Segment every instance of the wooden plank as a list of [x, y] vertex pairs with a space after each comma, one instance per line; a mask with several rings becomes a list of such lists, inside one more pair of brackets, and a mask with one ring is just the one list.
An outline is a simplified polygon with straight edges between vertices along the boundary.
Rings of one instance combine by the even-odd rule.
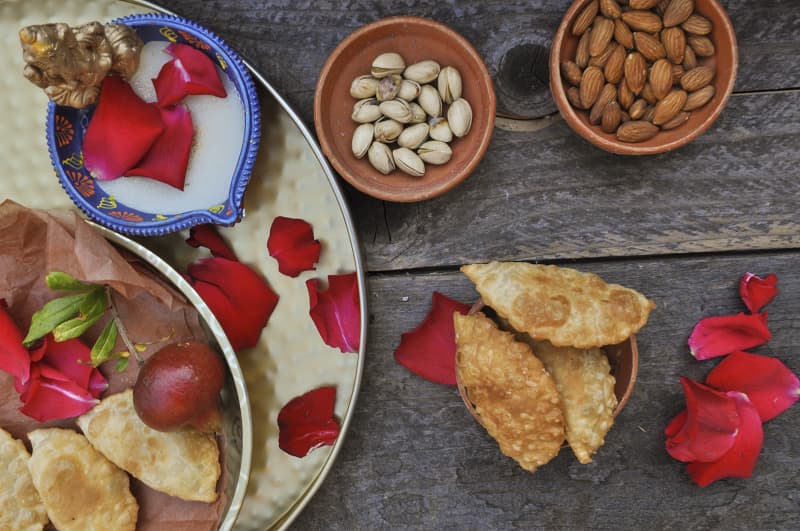
[[647, 157], [620, 157], [601, 151], [575, 135], [562, 120], [535, 132], [511, 132], [496, 130], [486, 157], [472, 176], [452, 192], [430, 201], [414, 204], [387, 204], [354, 195], [351, 202], [371, 271], [442, 266], [495, 259], [530, 260], [793, 248], [800, 246], [800, 217], [796, 206], [800, 197], [800, 152], [800, 92], [734, 96], [717, 122], [707, 132], [692, 143], [672, 153]]
[[[484, 58], [498, 86], [499, 109], [527, 116], [538, 116], [555, 110], [545, 86], [540, 80], [550, 41], [571, 0], [532, 0], [524, 2], [509, 2], [502, 0], [464, 0], [454, 3], [435, 2], [428, 0], [410, 3], [400, 0], [343, 4], [278, 0], [222, 0], [202, 2], [191, 0], [163, 0], [163, 5], [216, 31], [251, 60], [300, 113], [307, 123], [312, 123], [314, 83], [328, 54], [352, 31], [370, 22], [392, 15], [413, 15], [427, 17], [446, 23], [469, 39]], [[736, 91], [768, 90], [800, 87], [800, 64], [797, 60], [797, 51], [800, 46], [800, 3], [781, 0], [763, 0], [758, 2], [724, 2], [737, 32], [741, 58]], [[515, 68], [530, 70], [534, 76], [503, 75], [504, 59], [510, 59]]]
[[800, 404], [765, 425], [764, 449], [751, 479], [724, 480], [702, 490], [689, 481], [683, 465], [671, 459], [664, 450], [663, 428], [684, 406], [678, 377], [684, 375], [701, 381], [716, 361], [696, 362], [689, 354], [686, 339], [696, 321], [705, 316], [743, 311], [737, 292], [738, 279], [745, 271], [778, 273], [781, 293], [768, 308], [772, 341], [755, 351], [780, 358], [795, 372], [800, 374], [800, 329], [795, 322], [800, 311], [800, 252], [718, 257], [598, 261], [574, 266], [645, 292], [659, 304], [638, 338], [642, 361], [634, 394], [591, 465], [580, 465], [567, 449], [532, 476], [500, 453], [495, 442], [469, 417], [454, 388], [429, 382], [399, 367], [392, 355], [402, 333], [416, 326], [428, 311], [433, 289], [469, 303], [477, 296], [468, 280], [459, 273], [374, 275], [370, 280], [370, 337], [362, 389], [345, 445], [331, 473], [296, 524], [296, 529], [517, 529], [711, 529], [796, 529], [800, 431]]

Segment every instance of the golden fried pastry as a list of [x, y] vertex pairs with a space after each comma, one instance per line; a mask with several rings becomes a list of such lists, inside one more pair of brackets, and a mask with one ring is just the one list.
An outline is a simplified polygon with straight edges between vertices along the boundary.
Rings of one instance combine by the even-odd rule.
[[40, 497], [33, 484], [27, 465], [30, 455], [21, 441], [15, 439], [6, 431], [0, 428], [0, 530], [31, 531], [40, 531], [49, 521], [43, 504]]
[[492, 262], [487, 264], [465, 265], [461, 269], [475, 284], [485, 303], [510, 322], [514, 329], [527, 333], [534, 339], [546, 339], [557, 346], [572, 346], [578, 348], [589, 348], [620, 343], [644, 326], [655, 304], [636, 291], [614, 284], [607, 284], [596, 275], [566, 268], [525, 263]]
[[592, 462], [591, 456], [603, 445], [605, 436], [613, 424], [613, 413], [617, 405], [617, 400], [614, 393], [615, 378], [610, 373], [610, 365], [604, 353], [598, 348], [583, 350], [570, 347], [556, 347], [547, 341], [539, 341], [532, 344], [535, 355], [542, 361], [554, 380], [561, 397], [566, 424], [566, 439], [579, 461], [584, 464]]
[[454, 314], [457, 350], [456, 367], [458, 377], [480, 417], [480, 422], [498, 443], [502, 452], [515, 460], [525, 469], [532, 472], [556, 456], [565, 438], [564, 421], [559, 395], [553, 380], [527, 344], [516, 341], [512, 334], [500, 330], [489, 318], [479, 312], [471, 315]]
[[33, 450], [28, 466], [33, 482], [43, 502], [50, 520], [59, 531], [135, 531], [137, 521], [138, 505], [130, 490], [128, 475], [110, 462], [91, 446], [83, 435], [71, 430], [51, 428], [34, 430], [28, 434]]
[[115, 464], [155, 490], [190, 501], [215, 502], [218, 496], [216, 485], [221, 472], [218, 447], [214, 435], [192, 430], [162, 432], [151, 429], [140, 420], [134, 408], [132, 390], [128, 390], [105, 398], [89, 412], [78, 418], [78, 425], [95, 448]]

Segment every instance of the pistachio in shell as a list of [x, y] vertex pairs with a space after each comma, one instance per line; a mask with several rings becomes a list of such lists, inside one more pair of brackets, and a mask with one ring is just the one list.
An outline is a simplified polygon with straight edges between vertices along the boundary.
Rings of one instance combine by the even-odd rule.
[[415, 102], [410, 102], [409, 106], [412, 112], [412, 119], [410, 123], [417, 124], [426, 122], [427, 118], [427, 114], [426, 113], [419, 104]]
[[395, 74], [402, 74], [405, 69], [405, 61], [398, 53], [390, 52], [389, 52], [378, 55], [373, 61], [371, 69], [371, 75], [377, 78], [381, 78]]
[[436, 79], [440, 73], [441, 69], [440, 65], [435, 61], [431, 60], [425, 60], [413, 64], [407, 67], [403, 73], [403, 77], [408, 80], [414, 81], [421, 84], [429, 83]]
[[438, 91], [444, 103], [451, 104], [456, 100], [460, 98], [462, 94], [462, 79], [458, 70], [451, 66], [448, 66], [442, 69], [438, 77]]
[[418, 98], [418, 103], [427, 114], [432, 117], [437, 117], [442, 115], [442, 101], [437, 89], [430, 85], [423, 85]]
[[374, 97], [377, 91], [379, 80], [369, 75], [364, 75], [356, 78], [353, 81], [350, 88], [350, 94], [353, 98], [360, 99], [364, 99]]
[[460, 138], [468, 134], [472, 123], [472, 112], [471, 107], [467, 101], [463, 98], [459, 98], [454, 101], [449, 108], [447, 113], [447, 117], [450, 128], [455, 136]]
[[371, 164], [376, 170], [385, 175], [390, 173], [395, 169], [395, 165], [390, 148], [386, 144], [376, 141], [371, 144], [367, 154], [368, 159]]
[[385, 116], [403, 124], [410, 123], [413, 118], [413, 112], [410, 107], [409, 103], [401, 99], [397, 98], [392, 100], [381, 102], [379, 106], [379, 111]]
[[420, 123], [408, 126], [402, 131], [397, 139], [397, 142], [400, 146], [415, 150], [427, 139], [429, 131], [429, 125], [425, 123]]
[[381, 113], [378, 101], [374, 98], [368, 98], [357, 101], [354, 107], [353, 112], [351, 117], [353, 121], [360, 123], [367, 123], [375, 121], [381, 117]]
[[403, 125], [395, 120], [388, 118], [383, 118], [374, 123], [374, 139], [380, 142], [387, 143], [395, 141], [403, 131]]
[[447, 143], [435, 140], [431, 140], [424, 143], [420, 146], [417, 152], [420, 158], [426, 163], [437, 165], [445, 164], [452, 158], [452, 149]]
[[384, 101], [391, 100], [398, 96], [400, 87], [403, 80], [398, 74], [393, 74], [388, 76], [381, 78], [378, 83], [375, 96], [378, 101]]
[[405, 173], [417, 177], [423, 176], [425, 173], [425, 167], [424, 163], [420, 157], [410, 149], [403, 147], [394, 150], [392, 153], [396, 167]]
[[414, 81], [404, 79], [401, 83], [397, 95], [400, 98], [410, 102], [416, 99], [420, 93], [421, 87], [419, 83]]
[[358, 126], [355, 131], [351, 142], [352, 152], [357, 159], [363, 158], [366, 154], [373, 140], [374, 128], [373, 124], [369, 123], [365, 123]]
[[429, 134], [433, 140], [444, 142], [451, 142], [453, 138], [453, 134], [447, 119], [443, 117], [438, 117], [430, 120], [429, 124], [430, 128]]

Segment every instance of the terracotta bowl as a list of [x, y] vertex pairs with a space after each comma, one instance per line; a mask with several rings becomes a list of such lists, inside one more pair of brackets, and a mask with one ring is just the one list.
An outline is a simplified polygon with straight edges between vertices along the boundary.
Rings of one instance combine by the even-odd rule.
[[707, 130], [720, 114], [733, 90], [738, 64], [738, 54], [734, 29], [723, 7], [715, 0], [696, 0], [696, 12], [711, 21], [714, 27], [710, 36], [716, 50], [715, 56], [710, 58], [698, 58], [698, 64], [715, 67], [716, 74], [712, 83], [715, 87], [715, 95], [706, 105], [692, 112], [690, 118], [683, 124], [675, 129], [660, 132], [650, 140], [639, 143], [628, 143], [619, 141], [614, 134], [606, 134], [598, 127], [588, 123], [588, 112], [574, 109], [566, 98], [566, 82], [561, 79], [560, 66], [562, 62], [574, 59], [578, 41], [571, 33], [573, 22], [584, 7], [593, 0], [576, 0], [568, 10], [557, 31], [553, 41], [549, 63], [551, 92], [563, 118], [573, 130], [598, 147], [613, 153], [629, 155], [647, 155], [670, 151], [689, 143]]
[[[392, 17], [364, 26], [345, 39], [333, 52], [324, 65], [317, 83], [314, 105], [314, 117], [316, 130], [323, 152], [341, 176], [360, 191], [377, 198], [398, 202], [412, 202], [432, 198], [448, 191], [461, 182], [474, 170], [488, 148], [494, 125], [496, 101], [492, 81], [480, 55], [464, 38], [443, 24], [423, 18], [409, 17]], [[352, 109], [356, 101], [349, 93], [351, 82], [356, 77], [369, 74], [373, 59], [384, 52], [398, 52], [408, 65], [427, 59], [435, 60], [442, 66], [452, 66], [459, 70], [463, 81], [463, 96], [470, 104], [473, 114], [471, 130], [465, 137], [454, 139], [451, 145], [454, 154], [448, 163], [438, 166], [427, 164], [424, 177], [414, 177], [397, 170], [385, 176], [372, 167], [366, 157], [360, 160], [352, 154], [351, 141], [353, 133], [358, 124], [351, 120]]]

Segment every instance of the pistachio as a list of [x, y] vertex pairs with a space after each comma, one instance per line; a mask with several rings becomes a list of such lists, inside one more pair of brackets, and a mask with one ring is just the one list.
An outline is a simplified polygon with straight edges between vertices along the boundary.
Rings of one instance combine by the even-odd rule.
[[448, 144], [440, 141], [430, 140], [421, 145], [417, 152], [420, 158], [425, 162], [430, 164], [439, 165], [447, 163], [450, 159], [452, 155], [452, 150]]
[[462, 81], [460, 73], [454, 67], [448, 66], [442, 69], [438, 77], [438, 91], [442, 99], [445, 103], [449, 104], [461, 97], [462, 91]]
[[425, 123], [417, 123], [406, 128], [402, 131], [397, 139], [397, 143], [402, 147], [405, 147], [413, 150], [416, 149], [427, 139], [429, 131], [429, 126]]
[[353, 112], [351, 117], [355, 122], [364, 123], [373, 122], [381, 117], [381, 112], [377, 100], [374, 98], [367, 98], [358, 101], [354, 106]]
[[405, 68], [405, 63], [403, 59], [399, 54], [392, 52], [388, 52], [380, 55], [375, 58], [372, 64], [371, 72], [374, 77], [381, 78], [394, 74], [401, 74]]
[[418, 101], [420, 105], [427, 114], [432, 117], [437, 117], [442, 115], [442, 101], [437, 90], [430, 85], [422, 86], [421, 91], [418, 97]]
[[358, 126], [354, 132], [351, 144], [353, 153], [357, 159], [363, 158], [366, 154], [373, 140], [373, 132], [374, 126], [370, 123], [365, 123]]
[[403, 125], [397, 121], [387, 118], [382, 118], [375, 123], [374, 128], [374, 139], [380, 142], [387, 143], [395, 141], [402, 132], [403, 130]]
[[455, 136], [460, 138], [468, 134], [472, 123], [472, 111], [468, 102], [462, 98], [457, 98], [451, 105], [447, 113], [447, 117], [450, 128]]
[[420, 123], [424, 123], [427, 119], [427, 114], [418, 103], [413, 102], [409, 104], [412, 112], [412, 118], [411, 123], [416, 124]]
[[387, 101], [395, 98], [398, 94], [402, 79], [399, 75], [393, 74], [380, 79], [376, 91], [375, 96], [378, 101]]
[[430, 120], [429, 124], [430, 128], [430, 135], [433, 140], [444, 142], [452, 142], [453, 134], [446, 118], [442, 117], [438, 117]]
[[432, 60], [425, 60], [408, 66], [403, 73], [403, 78], [420, 83], [429, 83], [436, 79], [440, 72], [441, 68], [437, 62]]
[[381, 102], [378, 110], [385, 116], [404, 124], [412, 121], [413, 113], [409, 105], [405, 100], [398, 99]]
[[395, 165], [390, 148], [385, 144], [376, 141], [372, 143], [368, 151], [368, 160], [375, 169], [385, 175], [390, 173], [395, 169]]
[[372, 98], [376, 93], [379, 80], [369, 75], [365, 75], [355, 78], [353, 81], [350, 88], [350, 95], [354, 98], [359, 99]]
[[405, 100], [410, 102], [417, 98], [419, 94], [421, 89], [420, 84], [414, 81], [406, 80], [402, 80], [397, 96], [398, 97]]
[[413, 176], [419, 177], [425, 175], [425, 166], [421, 158], [415, 153], [409, 149], [404, 147], [400, 147], [392, 152], [393, 157], [397, 168], [406, 173]]

